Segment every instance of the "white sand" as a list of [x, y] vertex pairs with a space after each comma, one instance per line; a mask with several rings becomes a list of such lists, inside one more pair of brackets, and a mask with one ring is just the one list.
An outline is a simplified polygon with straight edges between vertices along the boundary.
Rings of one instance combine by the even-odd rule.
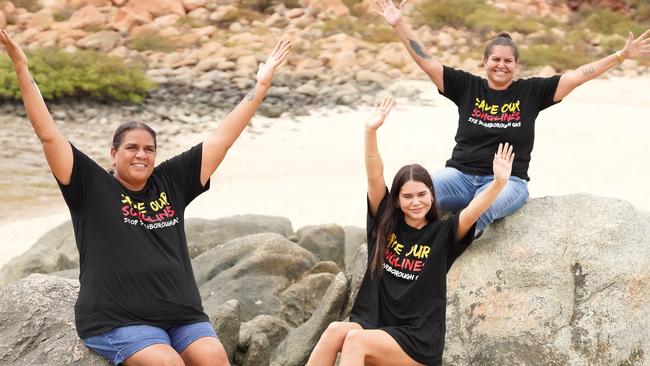
[[[212, 188], [193, 202], [187, 210], [187, 217], [214, 218], [238, 214], [254, 213], [289, 217], [295, 229], [310, 224], [334, 223], [364, 227], [365, 223], [365, 173], [363, 169], [363, 124], [369, 114], [369, 109], [354, 111], [344, 108], [337, 111], [319, 111], [298, 120], [255, 118], [251, 129], [240, 138], [212, 179]], [[650, 76], [630, 79], [619, 78], [593, 81], [575, 91], [561, 103], [542, 112], [537, 120], [536, 143], [529, 171], [531, 179], [529, 189], [532, 197], [570, 194], [580, 192], [623, 199], [646, 211], [650, 211], [650, 165], [648, 161], [650, 128]], [[379, 142], [385, 165], [385, 175], [389, 185], [396, 170], [404, 164], [417, 162], [432, 170], [442, 167], [451, 154], [457, 122], [457, 113], [454, 105], [436, 92], [429, 82], [406, 82], [405, 85], [423, 90], [423, 96], [434, 101], [434, 106], [419, 106], [403, 102], [397, 105], [380, 131]], [[0, 265], [27, 249], [42, 234], [68, 218], [62, 198], [54, 215], [0, 225], [0, 237], [5, 244], [0, 247]], [[201, 140], [201, 136], [181, 136], [187, 147]]]

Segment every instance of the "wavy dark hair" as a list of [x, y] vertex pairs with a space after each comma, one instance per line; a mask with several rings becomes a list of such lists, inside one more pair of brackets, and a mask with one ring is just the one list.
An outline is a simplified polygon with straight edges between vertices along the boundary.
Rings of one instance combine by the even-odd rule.
[[138, 130], [138, 129], [147, 131], [153, 138], [154, 142], [154, 147], [157, 148], [157, 142], [156, 133], [151, 127], [144, 123], [140, 122], [134, 122], [132, 121], [123, 123], [116, 128], [113, 138], [112, 142], [112, 146], [116, 151], [121, 144], [125, 134], [133, 130]]
[[[427, 170], [418, 164], [414, 164], [404, 166], [396, 173], [384, 207], [382, 212], [378, 218], [378, 223], [374, 230], [374, 236], [376, 236], [376, 243], [371, 266], [371, 274], [381, 276], [384, 262], [384, 255], [389, 244], [390, 236], [395, 233], [401, 220], [403, 220], [404, 215], [403, 211], [399, 208], [399, 194], [402, 187], [405, 183], [411, 180], [425, 184], [431, 193], [432, 197], [435, 197], [435, 193], [432, 179]], [[439, 221], [440, 215], [434, 201], [426, 215], [426, 219], [430, 222]]]
[[514, 56], [516, 62], [518, 62], [519, 56], [519, 52], [518, 48], [512, 39], [511, 35], [507, 32], [500, 32], [496, 37], [489, 41], [485, 48], [484, 52], [484, 56], [483, 61], [487, 60], [493, 50], [494, 46], [507, 46], [512, 48]]

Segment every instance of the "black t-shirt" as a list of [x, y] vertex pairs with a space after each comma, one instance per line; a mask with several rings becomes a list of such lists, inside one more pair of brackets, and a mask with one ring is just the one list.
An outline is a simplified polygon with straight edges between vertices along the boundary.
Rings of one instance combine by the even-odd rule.
[[200, 182], [202, 147], [201, 143], [191, 149], [157, 166], [143, 189], [137, 192], [129, 190], [87, 156], [73, 146], [73, 169], [69, 185], [59, 185], [71, 214], [75, 237], [80, 256], [80, 289], [75, 308], [75, 318], [78, 335], [83, 339], [123, 325], [145, 324], [163, 327], [175, 324], [207, 321], [193, 273], [184, 230], [184, 209], [195, 197], [209, 188], [209, 182], [203, 187]]
[[504, 91], [489, 89], [487, 79], [445, 66], [443, 71], [444, 87], [443, 95], [458, 105], [459, 123], [455, 139], [456, 143], [451, 157], [445, 165], [467, 173], [479, 175], [493, 175], [493, 158], [499, 143], [507, 142], [514, 146], [515, 158], [511, 174], [529, 181], [527, 172], [533, 148], [535, 120], [540, 111], [556, 103], [553, 99], [561, 75], [545, 78], [536, 77], [516, 80]]
[[375, 228], [387, 202], [387, 192], [374, 219], [368, 212], [367, 223], [368, 267], [350, 316], [350, 321], [359, 323], [364, 329], [381, 329], [391, 335], [405, 352], [416, 361], [428, 365], [441, 365], [445, 334], [446, 290], [446, 273], [454, 261], [472, 243], [474, 228], [471, 228], [463, 239], [458, 242], [454, 239], [459, 216], [453, 215], [445, 220], [430, 222], [421, 229], [411, 227], [401, 220], [396, 233], [389, 238], [390, 244], [385, 252], [383, 272], [380, 276], [371, 274], [371, 263], [374, 253], [376, 242]]

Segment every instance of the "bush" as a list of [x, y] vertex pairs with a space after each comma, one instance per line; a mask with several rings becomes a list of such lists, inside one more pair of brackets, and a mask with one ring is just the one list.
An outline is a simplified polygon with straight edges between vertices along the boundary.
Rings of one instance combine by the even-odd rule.
[[247, 8], [257, 11], [262, 12], [266, 10], [266, 9], [275, 5], [282, 4], [287, 8], [295, 8], [300, 6], [299, 0], [240, 0], [241, 6]]
[[355, 17], [347, 16], [349, 17], [341, 17], [325, 21], [321, 28], [323, 32], [324, 37], [339, 33], [344, 33], [363, 40], [376, 43], [394, 42], [398, 42], [399, 38], [395, 35], [393, 31], [379, 19], [368, 20], [360, 20]]
[[16, 7], [21, 7], [26, 9], [30, 12], [36, 12], [42, 9], [42, 6], [40, 0], [12, 0], [8, 2], [12, 2]]
[[527, 48], [520, 49], [520, 55], [519, 63], [530, 68], [535, 67], [550, 66], [557, 70], [561, 71], [576, 68], [594, 60], [588, 58], [583, 54], [575, 51], [572, 47], [564, 47], [558, 44], [551, 45], [533, 45]]
[[[28, 52], [33, 79], [38, 83], [42, 96], [47, 100], [70, 97], [87, 97], [94, 100], [103, 101], [115, 101], [135, 103], [141, 103], [148, 92], [154, 89], [156, 85], [145, 77], [142, 68], [138, 65], [128, 65], [121, 58], [109, 56], [95, 51], [82, 51], [71, 54], [60, 50], [43, 49]], [[0, 60], [0, 98], [17, 100], [21, 99], [13, 66], [6, 55], [1, 55]]]
[[505, 30], [511, 32], [532, 33], [544, 28], [544, 24], [539, 20], [532, 17], [525, 19], [520, 18], [517, 14], [508, 13], [486, 4], [484, 0], [425, 0], [417, 6], [416, 23], [433, 27], [445, 25], [455, 27], [463, 27], [483, 33], [489, 31], [496, 31]]
[[163, 52], [170, 52], [177, 48], [176, 42], [170, 39], [157, 34], [152, 32], [144, 32], [135, 36], [127, 43], [127, 47], [138, 51], [142, 51], [149, 50]]
[[595, 32], [609, 35], [616, 34], [627, 35], [628, 31], [632, 31], [634, 34], [638, 35], [647, 29], [640, 24], [631, 21], [621, 13], [612, 11], [608, 9], [598, 10], [592, 12], [586, 17], [585, 24], [586, 27]]

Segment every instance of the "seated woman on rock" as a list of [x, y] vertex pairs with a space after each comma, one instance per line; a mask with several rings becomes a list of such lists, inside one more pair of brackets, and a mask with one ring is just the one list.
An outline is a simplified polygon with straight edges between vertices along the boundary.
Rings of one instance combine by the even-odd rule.
[[508, 33], [503, 32], [488, 43], [484, 51], [483, 64], [487, 79], [445, 66], [430, 55], [414, 37], [414, 33], [402, 17], [401, 10], [406, 1], [402, 0], [398, 8], [391, 0], [375, 0], [379, 10], [377, 11], [400, 39], [415, 62], [432, 80], [439, 92], [457, 105], [459, 117], [454, 149], [444, 168], [433, 173], [438, 207], [445, 212], [457, 212], [464, 207], [491, 182], [491, 154], [495, 145], [508, 141], [517, 147], [517, 158], [514, 162], [512, 175], [508, 183], [494, 203], [479, 219], [476, 228], [476, 236], [480, 234], [489, 224], [518, 210], [528, 199], [527, 174], [534, 142], [535, 121], [540, 111], [559, 102], [580, 85], [599, 76], [627, 59], [650, 54], [650, 29], [634, 40], [631, 32], [623, 49], [613, 54], [565, 73], [546, 78], [538, 77], [514, 80], [517, 71], [519, 54], [517, 47]]
[[110, 151], [113, 169], [109, 173], [67, 141], [55, 124], [29, 71], [27, 57], [5, 30], [1, 30], [0, 39], [14, 66], [26, 111], [35, 133], [40, 141], [49, 166], [60, 187], [71, 214], [76, 241], [80, 256], [80, 289], [75, 308], [75, 320], [77, 332], [87, 346], [117, 365], [228, 365], [228, 358], [204, 310], [194, 277], [184, 231], [184, 209], [195, 197], [209, 189], [210, 178], [257, 109], [270, 87], [274, 72], [289, 54], [290, 42], [280, 40], [266, 61], [258, 67], [256, 87], [225, 118], [205, 141], [155, 167], [156, 133], [144, 123], [131, 122], [120, 125], [115, 133]]
[[435, 205], [434, 185], [428, 172], [418, 164], [404, 166], [396, 173], [390, 191], [385, 185], [382, 159], [379, 153], [376, 133], [392, 108], [393, 101], [386, 97], [378, 108], [378, 114], [365, 125], [365, 161], [368, 183], [368, 209], [367, 224], [368, 266], [348, 322], [335, 322], [330, 324], [319, 340], [308, 361], [308, 366], [333, 365], [339, 351], [342, 366], [361, 365], [440, 365], [444, 346], [446, 299], [446, 273], [453, 262], [472, 243], [475, 224], [480, 215], [489, 207], [508, 182], [514, 158], [513, 146], [499, 144], [497, 152], [493, 156], [493, 181], [459, 213], [441, 221]]

